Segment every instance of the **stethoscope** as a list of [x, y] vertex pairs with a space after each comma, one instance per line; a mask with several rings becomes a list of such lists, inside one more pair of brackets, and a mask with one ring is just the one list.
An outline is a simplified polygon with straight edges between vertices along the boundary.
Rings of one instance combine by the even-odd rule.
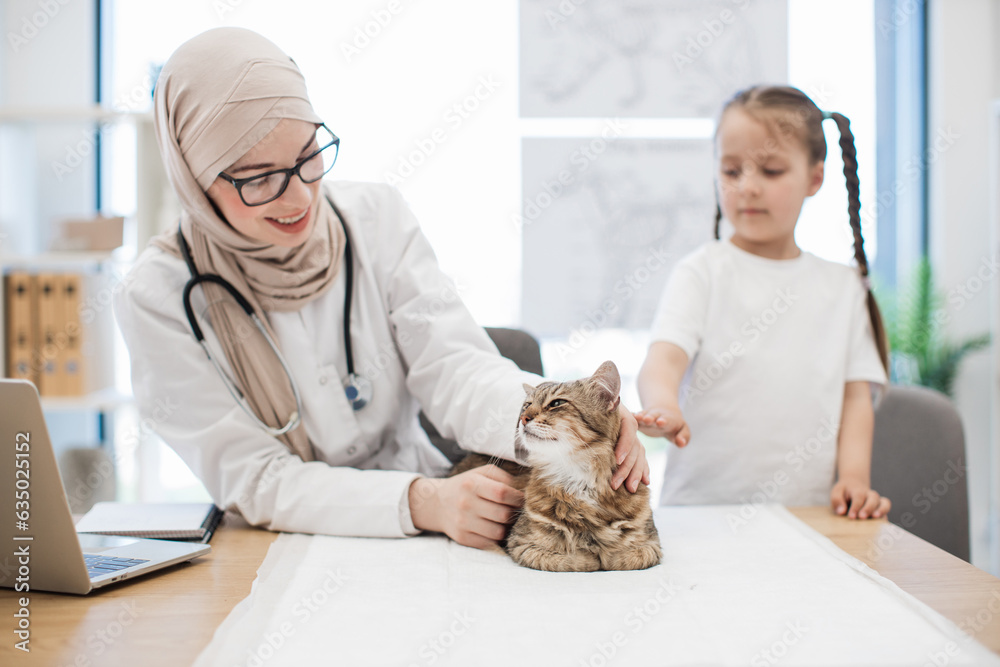
[[[229, 392], [245, 412], [268, 434], [277, 437], [295, 429], [301, 422], [302, 404], [298, 387], [283, 356], [259, 319], [250, 303], [227, 281], [217, 274], [201, 274], [196, 268], [186, 240], [178, 227], [177, 238], [181, 253], [191, 275], [183, 290], [183, 307], [193, 334], [222, 379]], [[191, 301], [191, 293], [194, 287], [205, 282], [216, 284], [226, 290], [243, 310], [263, 337], [278, 359], [287, 377], [294, 395], [296, 407], [285, 425], [279, 428], [272, 427], [261, 420], [248, 405], [243, 395], [210, 352], [203, 333], [195, 317]], [[354, 411], [361, 409], [370, 402], [373, 389], [369, 379], [355, 374], [350, 333], [350, 318], [353, 288], [353, 255], [349, 234], [341, 214], [332, 201], [327, 197], [344, 231], [345, 237], [344, 263], [345, 271], [344, 336], [348, 376], [344, 383], [345, 394]]]

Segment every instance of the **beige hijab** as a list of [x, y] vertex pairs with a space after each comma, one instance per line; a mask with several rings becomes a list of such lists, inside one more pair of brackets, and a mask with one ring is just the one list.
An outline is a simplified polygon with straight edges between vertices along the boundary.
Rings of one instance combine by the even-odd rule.
[[[205, 193], [217, 176], [264, 138], [283, 118], [321, 124], [309, 101], [303, 76], [293, 61], [270, 41], [249, 30], [228, 27], [209, 30], [182, 44], [164, 65], [154, 91], [154, 114], [156, 135], [169, 178], [183, 208], [180, 225], [198, 272], [219, 274], [248, 299], [270, 336], [274, 337], [265, 311], [294, 311], [330, 288], [340, 265], [344, 246], [342, 229], [325, 197], [320, 199], [314, 232], [307, 242], [296, 248], [280, 248], [251, 239], [233, 229], [219, 214]], [[287, 375], [263, 338], [248, 334], [242, 313], [231, 317], [232, 310], [216, 304], [209, 309], [212, 327], [225, 353], [236, 384], [259, 419], [277, 429], [287, 423], [297, 408]], [[279, 437], [287, 447], [308, 462], [316, 457], [302, 425]], [[175, 229], [153, 239], [154, 245], [180, 257]], [[208, 303], [217, 303], [219, 287], [205, 285]]]

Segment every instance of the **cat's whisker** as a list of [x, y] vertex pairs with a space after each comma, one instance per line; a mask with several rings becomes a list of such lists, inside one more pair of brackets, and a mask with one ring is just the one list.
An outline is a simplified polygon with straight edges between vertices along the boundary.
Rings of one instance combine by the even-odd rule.
[[506, 461], [500, 457], [496, 455], [489, 456], [488, 463], [490, 465], [494, 465], [502, 468], [502, 461]]

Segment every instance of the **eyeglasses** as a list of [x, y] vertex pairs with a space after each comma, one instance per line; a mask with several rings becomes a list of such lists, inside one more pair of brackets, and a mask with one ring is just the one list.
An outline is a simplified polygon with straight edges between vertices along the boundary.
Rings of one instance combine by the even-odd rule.
[[243, 203], [248, 206], [259, 206], [275, 200], [284, 193], [293, 175], [297, 175], [304, 183], [314, 183], [330, 171], [338, 156], [340, 139], [329, 130], [324, 124], [317, 129], [316, 142], [321, 148], [303, 159], [292, 168], [275, 170], [248, 178], [238, 179], [221, 172], [219, 177], [231, 183], [237, 190]]

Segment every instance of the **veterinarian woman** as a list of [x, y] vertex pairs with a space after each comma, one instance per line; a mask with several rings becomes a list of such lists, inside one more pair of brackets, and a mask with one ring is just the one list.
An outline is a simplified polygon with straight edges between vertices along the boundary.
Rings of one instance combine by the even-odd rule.
[[[514, 434], [525, 382], [538, 382], [499, 355], [483, 329], [475, 323], [442, 272], [415, 218], [395, 190], [385, 185], [320, 181], [334, 163], [340, 143], [311, 107], [302, 74], [292, 60], [264, 37], [244, 29], [218, 28], [183, 43], [164, 66], [153, 95], [156, 133], [169, 178], [184, 210], [178, 227], [159, 237], [143, 252], [115, 299], [115, 312], [131, 355], [133, 388], [142, 415], [201, 479], [219, 506], [239, 511], [250, 523], [274, 530], [337, 535], [394, 537], [437, 530], [468, 546], [485, 547], [499, 540], [523, 499], [499, 468], [481, 468], [450, 479], [432, 479], [449, 465], [420, 428], [417, 417], [421, 406], [442, 434], [475, 451], [515, 460]], [[634, 490], [641, 479], [648, 483], [648, 468], [634, 418], [622, 407], [623, 434], [616, 451], [624, 460], [611, 483]]]

